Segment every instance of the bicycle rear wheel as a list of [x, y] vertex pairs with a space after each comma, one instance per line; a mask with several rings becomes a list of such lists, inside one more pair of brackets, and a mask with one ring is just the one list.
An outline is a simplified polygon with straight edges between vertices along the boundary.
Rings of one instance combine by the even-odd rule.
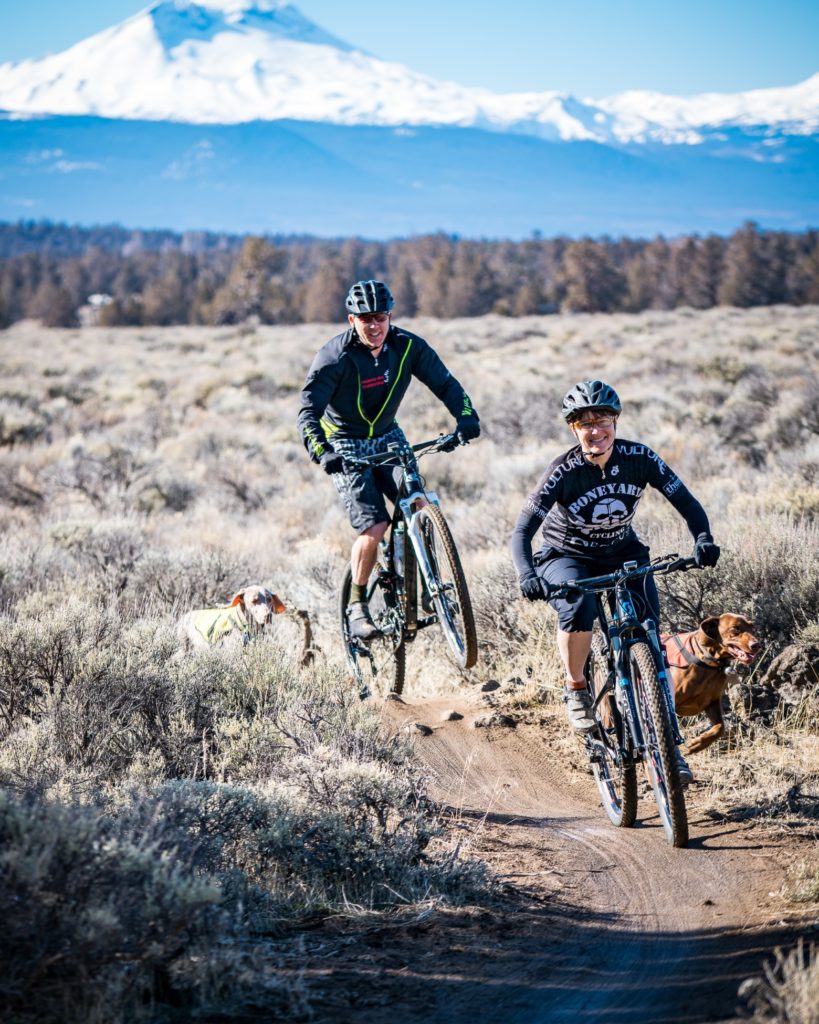
[[443, 514], [437, 506], [431, 504], [422, 508], [418, 513], [421, 533], [432, 571], [432, 578], [429, 582], [434, 608], [455, 662], [463, 669], [473, 667], [477, 660], [477, 637], [473, 611], [467, 585], [456, 546]]
[[[586, 739], [587, 752], [605, 813], [613, 825], [620, 827], [631, 827], [636, 819], [637, 803], [637, 780], [636, 765], [624, 747], [624, 723], [610, 691], [597, 704], [594, 715], [597, 726]], [[586, 668], [586, 676], [594, 702], [603, 690], [608, 678], [609, 668], [601, 636], [595, 635]]]
[[632, 645], [629, 658], [636, 698], [636, 703], [646, 745], [645, 764], [667, 840], [673, 847], [685, 847], [688, 842], [688, 824], [684, 793], [675, 756], [676, 746], [665, 697], [662, 691], [656, 665], [650, 647], [643, 642]]
[[367, 595], [371, 616], [383, 635], [367, 644], [350, 636], [347, 616], [352, 580], [351, 568], [347, 568], [342, 584], [339, 605], [340, 625], [347, 661], [363, 700], [373, 692], [401, 694], [405, 685], [406, 649], [404, 633], [404, 618], [395, 590], [395, 577], [378, 565], [367, 586]]

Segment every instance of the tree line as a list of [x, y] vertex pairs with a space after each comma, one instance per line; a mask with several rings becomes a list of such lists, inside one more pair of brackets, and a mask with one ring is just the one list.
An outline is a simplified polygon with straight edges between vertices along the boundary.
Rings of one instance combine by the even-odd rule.
[[668, 239], [532, 237], [522, 241], [467, 240], [442, 233], [381, 242], [358, 239], [325, 240], [299, 236], [271, 237], [139, 231], [117, 227], [88, 229], [34, 222], [0, 225], [0, 327], [24, 318], [35, 318], [50, 326], [73, 326], [91, 295], [107, 296], [98, 308], [97, 322], [106, 325], [230, 324], [253, 320], [264, 323], [337, 322], [344, 316], [344, 295], [354, 280], [375, 277], [390, 283], [400, 316], [471, 317], [493, 312], [510, 316], [564, 312], [635, 312], [646, 309], [819, 303], [819, 232], [764, 231], [750, 221], [728, 237], [691, 235]]

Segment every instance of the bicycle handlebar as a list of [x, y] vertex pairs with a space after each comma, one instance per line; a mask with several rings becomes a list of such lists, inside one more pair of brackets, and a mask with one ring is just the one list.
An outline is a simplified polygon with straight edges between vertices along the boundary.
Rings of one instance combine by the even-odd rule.
[[352, 466], [360, 466], [385, 465], [391, 462], [400, 463], [402, 459], [411, 453], [417, 453], [418, 457], [437, 451], [452, 451], [461, 444], [455, 432], [444, 435], [440, 435], [434, 439], [406, 446], [399, 446], [397, 443], [386, 452], [361, 457], [343, 456], [344, 462]]
[[682, 558], [675, 553], [654, 560], [648, 564], [628, 569], [623, 568], [607, 575], [569, 581], [550, 591], [550, 597], [565, 597], [572, 591], [584, 593], [598, 593], [613, 589], [627, 580], [654, 574], [666, 574], [677, 571], [687, 571], [693, 568], [701, 568], [693, 557]]

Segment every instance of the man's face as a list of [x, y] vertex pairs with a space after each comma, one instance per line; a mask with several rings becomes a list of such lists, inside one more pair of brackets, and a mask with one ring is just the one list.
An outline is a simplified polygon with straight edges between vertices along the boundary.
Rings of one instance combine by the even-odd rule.
[[358, 315], [348, 314], [348, 321], [354, 328], [361, 342], [372, 351], [377, 352], [383, 345], [390, 327], [390, 313], [385, 312], [381, 313], [369, 313]]

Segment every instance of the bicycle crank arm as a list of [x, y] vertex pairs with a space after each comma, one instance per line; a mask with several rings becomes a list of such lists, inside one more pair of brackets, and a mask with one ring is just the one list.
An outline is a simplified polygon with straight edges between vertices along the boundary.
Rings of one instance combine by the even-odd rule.
[[420, 630], [436, 624], [439, 622], [438, 615], [434, 614], [420, 619], [417, 622], [417, 629]]

